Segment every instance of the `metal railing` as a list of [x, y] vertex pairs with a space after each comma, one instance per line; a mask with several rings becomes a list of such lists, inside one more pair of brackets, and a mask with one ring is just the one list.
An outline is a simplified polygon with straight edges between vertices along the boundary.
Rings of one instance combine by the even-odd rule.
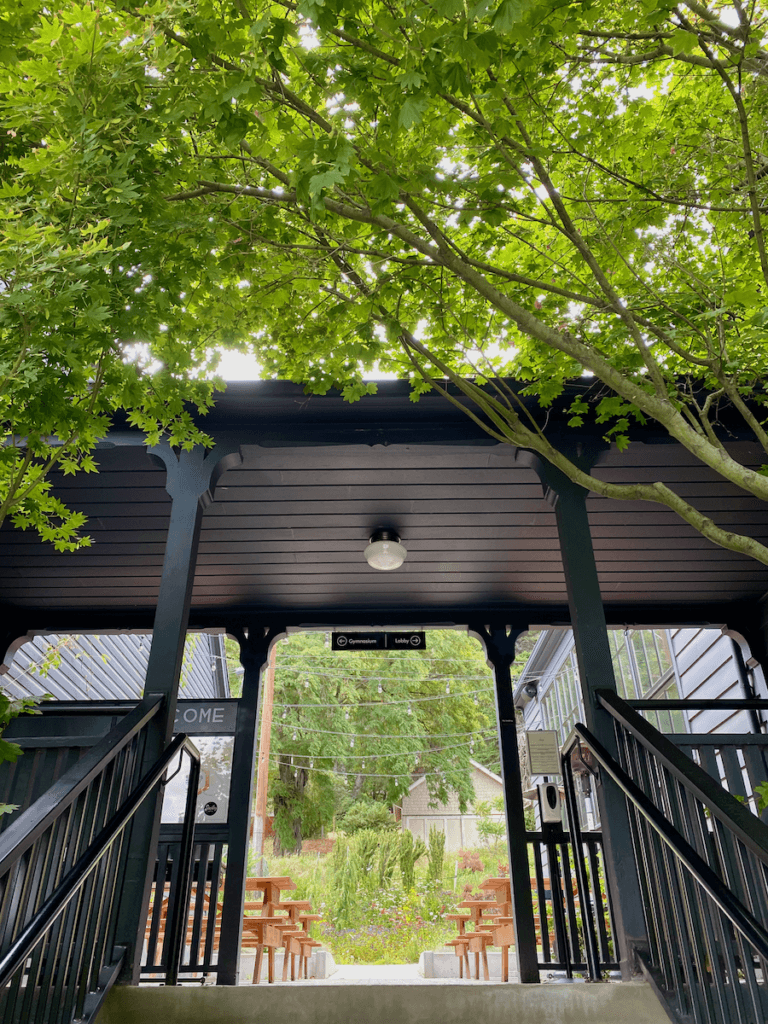
[[227, 830], [208, 825], [197, 825], [191, 872], [191, 885], [184, 892], [180, 869], [182, 863], [183, 826], [162, 826], [151, 892], [149, 913], [145, 931], [141, 970], [141, 979], [153, 984], [165, 977], [169, 951], [177, 946], [169, 925], [179, 898], [187, 908], [186, 935], [183, 945], [184, 952], [177, 971], [178, 981], [202, 981], [206, 975], [217, 974], [224, 875], [224, 866], [228, 849]]
[[[614, 946], [614, 933], [608, 889], [603, 864], [602, 835], [597, 832], [584, 832], [575, 837], [558, 826], [527, 834], [527, 843], [532, 854], [533, 870], [531, 881], [540, 972], [564, 972], [569, 979], [575, 973], [586, 973], [595, 981], [604, 972], [619, 969]], [[585, 913], [596, 938], [594, 959], [585, 920]], [[579, 870], [582, 864], [587, 866], [585, 871]]]
[[[580, 743], [589, 750], [591, 760], [618, 785], [626, 797], [650, 948], [632, 951], [674, 1019], [704, 1024], [765, 1021], [768, 1011], [768, 827], [611, 690], [597, 690], [598, 703], [614, 719], [619, 757], [618, 762], [582, 724], [578, 724], [568, 754]], [[571, 756], [562, 758], [566, 779], [571, 778]], [[568, 826], [578, 830], [577, 818]]]
[[[178, 736], [144, 776], [140, 777], [149, 723], [162, 707], [162, 696], [147, 697], [0, 835], [0, 1015], [5, 1024], [25, 1024], [29, 1021], [57, 1024], [92, 1020], [120, 971], [126, 948], [115, 946], [115, 930], [132, 817], [164, 775], [173, 758], [188, 754], [191, 765], [181, 862], [186, 865], [182, 891], [188, 894], [199, 766], [199, 753], [185, 735]], [[175, 983], [182, 953], [186, 908], [179, 905], [169, 926], [174, 938], [166, 965], [167, 983]]]

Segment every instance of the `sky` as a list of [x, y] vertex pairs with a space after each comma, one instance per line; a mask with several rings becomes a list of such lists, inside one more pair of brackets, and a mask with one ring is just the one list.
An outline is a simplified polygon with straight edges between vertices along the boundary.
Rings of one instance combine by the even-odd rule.
[[[254, 355], [228, 350], [223, 350], [217, 372], [227, 382], [242, 381], [250, 381], [260, 379], [262, 375], [259, 364]], [[375, 370], [370, 375], [365, 377], [366, 380], [396, 380], [398, 375]]]

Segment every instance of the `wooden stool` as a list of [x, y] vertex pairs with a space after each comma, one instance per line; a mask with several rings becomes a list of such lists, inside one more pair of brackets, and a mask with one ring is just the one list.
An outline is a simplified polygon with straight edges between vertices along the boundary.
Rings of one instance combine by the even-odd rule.
[[[322, 943], [306, 935], [301, 940], [302, 955], [301, 954], [304, 965], [304, 978], [308, 980], [309, 974], [309, 960], [311, 957], [314, 949], [322, 946]], [[301, 977], [301, 968], [299, 973]]]
[[295, 966], [295, 957], [299, 956], [299, 978], [301, 974], [302, 941], [305, 937], [305, 932], [301, 929], [296, 929], [295, 925], [292, 925], [292, 930], [285, 930], [282, 935], [284, 954], [284, 960], [282, 981], [288, 981], [288, 965], [290, 956], [291, 981], [296, 981]]
[[[293, 927], [286, 918], [278, 917], [245, 917], [243, 921], [244, 938], [243, 947], [256, 946], [256, 956], [252, 984], [260, 984], [263, 953], [266, 947], [268, 955], [268, 983], [274, 983], [275, 979], [274, 963], [275, 959], [275, 950], [283, 945], [282, 932]], [[245, 942], [245, 931], [250, 933], [252, 941]]]
[[476, 979], [480, 980], [479, 976], [480, 966], [480, 958], [482, 957], [485, 980], [490, 980], [487, 953], [487, 946], [492, 944], [492, 935], [484, 931], [467, 932], [464, 938], [468, 939], [468, 951], [475, 954]]
[[464, 960], [466, 962], [467, 974], [467, 978], [471, 978], [470, 966], [468, 956], [468, 952], [469, 940], [468, 936], [463, 935], [448, 941], [444, 944], [454, 948], [455, 955], [459, 957], [459, 974], [460, 978], [464, 978], [463, 969]]
[[488, 919], [480, 926], [492, 936], [492, 945], [500, 947], [501, 951], [501, 981], [509, 982], [509, 947], [514, 944], [514, 917], [504, 915]]

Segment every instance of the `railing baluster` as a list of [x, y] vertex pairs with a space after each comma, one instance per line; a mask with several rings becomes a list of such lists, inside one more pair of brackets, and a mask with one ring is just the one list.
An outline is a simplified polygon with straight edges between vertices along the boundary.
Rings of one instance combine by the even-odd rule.
[[541, 843], [535, 839], [533, 845], [536, 880], [538, 896], [539, 916], [542, 945], [543, 962], [552, 962], [548, 920], [546, 896], [543, 878], [543, 871], [541, 851]]
[[218, 923], [220, 926], [219, 915], [219, 905], [218, 901], [223, 851], [223, 843], [216, 843], [214, 857], [210, 868], [211, 880], [211, 893], [206, 930], [204, 953], [204, 961], [208, 964], [212, 964], [215, 959], [218, 963], [218, 949], [214, 950], [215, 942], [215, 931]]
[[600, 963], [606, 963], [615, 958], [611, 954], [606, 926], [607, 907], [604, 903], [603, 897], [602, 868], [598, 855], [598, 846], [595, 840], [590, 838], [585, 841], [589, 866], [589, 873], [592, 905], [595, 909], [594, 920], [597, 932], [598, 952], [598, 977]]
[[[196, 847], [197, 869], [194, 882], [194, 905], [191, 928], [189, 966], [193, 967], [200, 964], [200, 941], [205, 903], [210, 847], [208, 843], [201, 843]], [[208, 907], [215, 912], [216, 895], [212, 890]]]

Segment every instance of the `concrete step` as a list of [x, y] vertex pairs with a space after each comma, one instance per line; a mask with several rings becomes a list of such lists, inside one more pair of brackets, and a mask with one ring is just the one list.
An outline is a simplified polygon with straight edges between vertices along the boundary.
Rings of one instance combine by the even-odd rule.
[[568, 1024], [668, 1024], [668, 1018], [649, 986], [643, 983], [563, 984], [523, 985], [443, 980], [410, 982], [335, 984], [331, 981], [233, 987], [114, 987], [99, 1015], [97, 1024], [274, 1024], [281, 1021], [304, 1024], [444, 1024]]

